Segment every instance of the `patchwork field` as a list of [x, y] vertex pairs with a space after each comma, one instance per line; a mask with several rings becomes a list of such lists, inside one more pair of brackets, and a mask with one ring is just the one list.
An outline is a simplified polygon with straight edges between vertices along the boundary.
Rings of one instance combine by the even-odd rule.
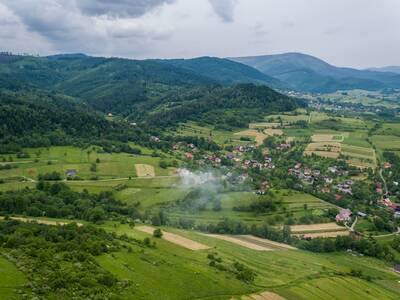
[[377, 160], [376, 155], [374, 149], [370, 148], [360, 147], [357, 146], [343, 145], [342, 149], [341, 154], [347, 157], [348, 157], [347, 162], [350, 164], [360, 168], [375, 168], [377, 165]]
[[276, 128], [281, 126], [281, 123], [273, 122], [260, 122], [256, 123], [250, 123], [249, 126], [250, 129], [259, 129], [272, 128]]
[[[347, 162], [352, 165], [362, 169], [369, 168], [375, 169], [377, 165], [377, 160], [375, 152], [371, 145], [364, 139], [364, 133], [357, 134], [345, 132], [340, 134], [327, 134], [319, 133], [311, 136], [312, 142], [308, 144], [304, 152], [304, 155], [310, 155], [314, 154], [321, 157], [331, 158], [336, 159], [341, 155], [345, 156]], [[352, 143], [352, 136], [357, 139]], [[358, 145], [366, 145], [364, 146], [360, 146]]]
[[313, 142], [341, 142], [344, 140], [344, 136], [340, 134], [315, 134], [311, 137]]
[[210, 127], [205, 126], [201, 126], [193, 122], [187, 122], [180, 125], [177, 131], [171, 132], [175, 135], [176, 134], [184, 136], [191, 136], [202, 137], [207, 139], [210, 138], [218, 144], [223, 145], [237, 145], [245, 143], [239, 139], [239, 137], [234, 135], [232, 131], [227, 131], [217, 130]]
[[347, 236], [351, 233], [348, 231], [329, 231], [327, 232], [318, 232], [308, 233], [294, 234], [297, 236], [301, 236], [305, 238], [316, 238], [320, 237], [325, 238], [331, 238], [339, 236]]
[[[221, 211], [214, 211], [211, 204], [206, 206], [206, 210], [193, 212], [189, 211], [183, 211], [176, 209], [168, 211], [168, 216], [172, 219], [177, 220], [180, 218], [191, 220], [198, 224], [205, 223], [218, 223], [226, 218], [243, 222], [250, 225], [253, 224], [261, 224], [266, 221], [281, 217], [285, 217], [288, 212], [290, 212], [294, 218], [298, 219], [307, 214], [322, 214], [323, 210], [334, 207], [335, 206], [311, 195], [296, 191], [290, 190], [282, 190], [278, 191], [275, 191], [278, 197], [281, 197], [282, 205], [286, 209], [273, 212], [261, 214], [255, 214], [251, 212], [246, 212], [236, 211], [232, 208], [242, 205], [250, 205], [256, 197], [254, 193], [250, 192], [232, 192], [219, 194], [219, 198], [221, 202]], [[307, 204], [308, 210], [304, 211], [304, 204]]]
[[[209, 249], [210, 247], [206, 245], [199, 243], [176, 234], [168, 232], [163, 230], [162, 233], [163, 233], [162, 238], [172, 243], [188, 249], [191, 250], [200, 250]], [[149, 226], [138, 226], [134, 229], [150, 234], [154, 234], [153, 233], [156, 228]]]
[[[314, 254], [300, 250], [294, 251], [261, 251], [248, 248], [210, 236], [202, 235], [196, 232], [173, 229], [167, 230], [206, 245], [210, 245], [212, 249], [206, 251], [216, 252], [225, 264], [234, 261], [242, 263], [255, 271], [257, 275], [254, 284], [244, 284], [226, 273], [215, 270], [208, 266], [207, 255], [201, 251], [188, 251], [181, 247], [163, 240], [156, 239], [157, 247], [153, 249], [147, 249], [142, 253], [135, 250], [131, 253], [121, 252], [99, 258], [100, 264], [120, 278], [130, 279], [137, 283], [134, 290], [137, 297], [144, 299], [247, 299], [263, 299], [255, 297], [266, 292], [275, 293], [266, 295], [280, 297], [288, 300], [307, 299], [319, 300], [332, 299], [338, 300], [347, 299], [344, 295], [351, 295], [355, 299], [395, 299], [398, 295], [391, 285], [397, 285], [400, 276], [391, 271], [388, 265], [378, 260], [346, 253]], [[136, 230], [130, 229], [128, 225], [119, 225], [115, 227], [110, 225], [105, 229], [137, 238], [146, 237]], [[365, 275], [370, 275], [373, 279], [368, 281], [345, 275], [353, 269], [358, 270], [362, 269]], [[155, 284], [168, 280], [168, 285], [162, 285], [156, 289], [152, 288]], [[134, 291], [130, 288], [125, 291], [127, 296]], [[207, 285], [207, 289], [201, 288]]]
[[257, 145], [262, 145], [264, 139], [268, 137], [268, 135], [263, 132], [253, 129], [250, 129], [246, 130], [235, 133], [235, 135], [240, 136], [245, 136], [254, 137]]
[[310, 155], [314, 154], [323, 157], [333, 158], [337, 158], [340, 154], [341, 150], [341, 143], [337, 142], [334, 142], [326, 141], [324, 142], [315, 142], [308, 144], [304, 152], [305, 155]]
[[229, 242], [249, 249], [260, 251], [270, 251], [273, 249], [269, 247], [268, 247], [264, 245], [260, 245], [259, 243], [254, 243], [254, 242], [243, 239], [237, 236], [226, 235], [218, 234], [205, 234], [205, 236], [214, 238]]
[[155, 175], [155, 171], [153, 166], [145, 164], [135, 164], [136, 174], [139, 177], [154, 177]]
[[[30, 156], [30, 158], [19, 158], [12, 156], [12, 162], [9, 161], [10, 156], [6, 155], [0, 155], [0, 160], [7, 160], [0, 164], [12, 164], [18, 167], [6, 170], [0, 170], [0, 178], [20, 178], [37, 179], [38, 175], [56, 171], [60, 173], [64, 178], [66, 170], [74, 170], [81, 179], [89, 179], [95, 177], [99, 179], [126, 178], [136, 176], [135, 164], [144, 164], [154, 167], [154, 174], [158, 176], [168, 176], [173, 169], [171, 168], [164, 169], [158, 166], [161, 158], [148, 155], [133, 155], [125, 153], [100, 153], [98, 148], [92, 148], [82, 149], [74, 147], [52, 147], [48, 148], [38, 148], [25, 150]], [[167, 159], [172, 159], [172, 157], [167, 156]], [[93, 170], [93, 164], [97, 167]]]
[[317, 232], [321, 232], [338, 231], [347, 230], [345, 227], [337, 225], [337, 224], [333, 222], [331, 223], [316, 224], [304, 225], [295, 225], [291, 226], [291, 232], [294, 233], [304, 233]]

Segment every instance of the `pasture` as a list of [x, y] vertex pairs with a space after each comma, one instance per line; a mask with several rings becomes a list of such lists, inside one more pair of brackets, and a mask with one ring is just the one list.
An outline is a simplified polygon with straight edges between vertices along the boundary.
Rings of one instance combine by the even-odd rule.
[[[160, 157], [153, 157], [149, 155], [135, 155], [124, 153], [104, 153], [100, 152], [99, 148], [93, 147], [82, 149], [74, 147], [66, 147], [37, 148], [24, 150], [30, 155], [30, 158], [18, 158], [14, 155], [10, 163], [9, 156], [5, 155], [0, 156], [0, 160], [7, 160], [1, 164], [13, 164], [19, 167], [6, 170], [0, 170], [0, 178], [21, 177], [36, 179], [39, 174], [51, 173], [55, 171], [60, 173], [64, 177], [67, 170], [75, 170], [77, 176], [83, 179], [90, 179], [94, 177], [101, 179], [105, 179], [137, 177], [135, 166], [137, 164], [145, 164], [153, 167], [155, 176], [165, 176], [169, 175], [173, 168], [168, 168], [164, 169], [159, 167]], [[93, 170], [93, 164], [97, 167]], [[172, 159], [172, 157], [167, 157], [167, 159]]]
[[176, 135], [189, 136], [202, 137], [206, 139], [212, 139], [216, 143], [220, 145], [239, 145], [245, 143], [239, 139], [241, 138], [234, 135], [234, 133], [230, 131], [217, 130], [213, 128], [206, 126], [201, 126], [193, 122], [185, 122], [187, 123], [180, 124], [177, 130], [170, 133]]
[[[98, 262], [105, 268], [121, 279], [131, 279], [135, 285], [124, 290], [125, 298], [160, 299], [189, 299], [193, 298], [208, 299], [240, 299], [247, 295], [260, 295], [265, 292], [274, 293], [288, 300], [303, 299], [334, 299], [341, 300], [343, 296], [349, 293], [353, 296], [353, 291], [357, 291], [353, 299], [396, 299], [397, 295], [394, 289], [387, 286], [396, 286], [400, 276], [395, 274], [384, 262], [374, 259], [347, 253], [316, 254], [299, 250], [273, 251], [260, 251], [240, 246], [230, 242], [190, 231], [166, 228], [170, 232], [211, 247], [209, 250], [193, 251], [174, 244], [162, 239], [151, 239], [156, 242], [156, 248], [145, 248], [133, 247], [132, 251], [122, 250], [112, 255], [107, 254], [97, 258]], [[223, 264], [229, 264], [235, 261], [241, 263], [255, 271], [256, 275], [254, 283], [246, 284], [236, 279], [233, 275], [216, 269], [210, 266], [207, 257], [207, 253], [216, 253], [222, 260]], [[131, 228], [127, 225], [108, 223], [100, 226], [108, 231], [127, 235], [134, 238], [141, 239], [149, 235]], [[368, 281], [347, 275], [352, 269], [363, 270], [364, 275], [370, 275], [372, 279]], [[320, 289], [325, 286], [329, 293], [323, 293]]]
[[[266, 221], [279, 219], [283, 220], [289, 211], [294, 219], [298, 219], [307, 214], [322, 214], [324, 210], [335, 206], [311, 195], [296, 191], [290, 190], [281, 190], [276, 192], [277, 196], [281, 198], [281, 204], [284, 209], [266, 213], [256, 214], [252, 212], [235, 211], [234, 208], [235, 207], [251, 204], [258, 196], [251, 192], [230, 192], [217, 195], [221, 203], [221, 211], [213, 211], [211, 203], [207, 205], [205, 210], [201, 211], [184, 211], [174, 208], [168, 211], [168, 215], [171, 219], [176, 220], [180, 218], [191, 220], [198, 224], [209, 223], [218, 223], [226, 218], [243, 222], [247, 224], [261, 224]], [[304, 210], [304, 204], [307, 204], [307, 211]]]

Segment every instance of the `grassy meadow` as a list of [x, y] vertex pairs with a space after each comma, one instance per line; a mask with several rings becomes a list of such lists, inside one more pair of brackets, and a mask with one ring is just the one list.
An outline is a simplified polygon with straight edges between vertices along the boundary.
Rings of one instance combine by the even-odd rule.
[[[125, 178], [132, 177], [136, 177], [135, 164], [147, 164], [154, 167], [156, 176], [167, 176], [171, 174], [172, 168], [163, 169], [159, 165], [161, 157], [153, 157], [148, 154], [144, 155], [135, 155], [124, 153], [98, 153], [96, 148], [81, 149], [74, 147], [61, 147], [39, 148], [25, 150], [30, 156], [30, 158], [18, 158], [14, 155], [11, 162], [3, 160], [9, 160], [9, 155], [0, 155], [1, 164], [10, 164], [19, 166], [8, 170], [0, 170], [0, 178], [21, 177], [36, 179], [39, 174], [49, 173], [55, 171], [61, 173], [63, 177], [67, 169], [74, 169], [77, 171], [77, 175], [83, 179], [88, 179], [96, 176], [100, 179]], [[96, 163], [97, 158], [101, 161], [97, 165], [95, 172], [91, 170], [92, 164]], [[167, 157], [167, 159], [172, 159], [172, 157]]]
[[[396, 299], [400, 289], [399, 277], [383, 262], [349, 253], [333, 254], [316, 254], [297, 250], [257, 251], [211, 237], [201, 235], [195, 232], [166, 228], [166, 230], [207, 245], [212, 249], [195, 251], [189, 250], [161, 239], [152, 238], [156, 243], [156, 249], [133, 249], [133, 251], [123, 251], [110, 255], [105, 255], [98, 258], [98, 263], [121, 279], [129, 279], [135, 282], [134, 288], [130, 288], [125, 291], [126, 298], [165, 299], [230, 299], [253, 293], [265, 291], [273, 291], [289, 300], [305, 299], [347, 299], [345, 295], [351, 295], [353, 299]], [[255, 283], [246, 285], [239, 281], [229, 272], [220, 271], [208, 265], [207, 254], [213, 252], [219, 256], [224, 264], [228, 265], [236, 261], [242, 263], [256, 272]], [[149, 236], [126, 225], [108, 223], [102, 226], [106, 230], [138, 238]], [[365, 276], [371, 276], [369, 281], [348, 275], [351, 270], [362, 270]]]

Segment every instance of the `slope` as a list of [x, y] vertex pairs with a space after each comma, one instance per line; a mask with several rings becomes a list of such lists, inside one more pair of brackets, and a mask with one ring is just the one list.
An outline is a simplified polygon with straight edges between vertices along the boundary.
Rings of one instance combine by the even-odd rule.
[[315, 92], [332, 92], [337, 90], [356, 89], [356, 88], [370, 90], [375, 90], [385, 88], [400, 88], [400, 75], [383, 72], [377, 72], [366, 70], [360, 70], [349, 68], [342, 68], [331, 65], [318, 58], [312, 56], [299, 53], [286, 53], [284, 54], [246, 57], [231, 58], [232, 60], [249, 65], [268, 75], [275, 77], [294, 89]]

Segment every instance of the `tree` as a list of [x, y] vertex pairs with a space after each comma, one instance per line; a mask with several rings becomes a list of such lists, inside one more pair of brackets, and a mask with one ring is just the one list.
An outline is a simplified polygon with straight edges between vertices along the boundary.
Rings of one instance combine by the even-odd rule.
[[153, 237], [157, 238], [161, 238], [163, 234], [161, 230], [161, 229], [158, 228], [154, 230], [153, 233]]

